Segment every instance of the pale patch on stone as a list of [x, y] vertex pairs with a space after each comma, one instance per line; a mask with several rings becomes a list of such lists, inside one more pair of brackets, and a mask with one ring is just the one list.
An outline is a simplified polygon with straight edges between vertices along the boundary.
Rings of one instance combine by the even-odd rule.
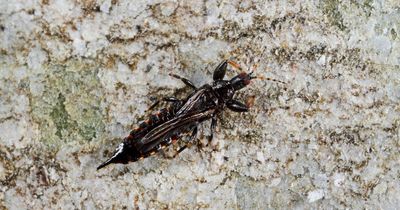
[[175, 10], [177, 7], [179, 3], [175, 1], [168, 1], [164, 3], [160, 4], [161, 10], [162, 15], [166, 16], [170, 16]]
[[300, 175], [304, 173], [304, 168], [301, 163], [300, 161], [298, 161], [290, 163], [289, 168], [292, 174], [295, 175]]
[[270, 186], [273, 187], [274, 187], [278, 186], [281, 182], [281, 178], [279, 176], [278, 178], [272, 179], [271, 182]]
[[105, 13], [109, 13], [111, 5], [111, 0], [106, 0], [101, 4], [100, 9], [101, 11]]
[[384, 194], [387, 190], [387, 183], [384, 181], [383, 181], [376, 186], [375, 187], [373, 191], [373, 193], [379, 195]]
[[345, 179], [345, 175], [340, 173], [338, 173], [334, 175], [333, 178], [334, 185], [337, 187], [342, 187], [344, 184]]
[[316, 190], [310, 191], [307, 196], [308, 202], [311, 203], [315, 202], [323, 198], [324, 196], [324, 191], [322, 189], [318, 189]]
[[217, 152], [213, 154], [213, 159], [215, 164], [219, 166], [223, 165], [224, 163], [224, 153], [222, 150], [221, 152]]
[[323, 55], [318, 59], [317, 63], [322, 66], [325, 66], [326, 64], [326, 57], [327, 56]]
[[47, 54], [39, 47], [35, 47], [30, 51], [27, 59], [28, 67], [35, 71], [42, 72], [43, 72], [42, 65], [47, 59]]
[[265, 158], [263, 152], [257, 152], [256, 155], [256, 159], [262, 163], [264, 163], [265, 162]]
[[9, 120], [5, 121], [0, 124], [0, 133], [1, 133], [0, 137], [0, 141], [5, 145], [9, 147], [19, 148], [23, 148], [26, 144], [27, 143], [25, 139], [27, 138], [26, 134], [28, 134], [28, 127], [27, 129], [28, 123], [23, 119], [19, 120], [21, 121]]
[[4, 194], [4, 202], [6, 206], [6, 208], [11, 209], [28, 209], [27, 203], [23, 201], [25, 200], [23, 196], [22, 197], [20, 193], [18, 193], [16, 189], [8, 189]]
[[6, 169], [4, 167], [2, 162], [0, 162], [0, 180], [4, 180], [6, 177]]

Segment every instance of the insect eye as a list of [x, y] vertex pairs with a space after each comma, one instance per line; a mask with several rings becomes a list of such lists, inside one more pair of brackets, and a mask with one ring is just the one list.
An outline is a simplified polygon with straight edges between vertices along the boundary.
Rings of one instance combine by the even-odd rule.
[[239, 74], [239, 78], [244, 79], [248, 76], [248, 74], [244, 72], [242, 72]]
[[250, 84], [250, 80], [251, 80], [249, 76], [250, 76], [250, 75], [244, 72], [243, 72], [239, 74], [239, 78], [244, 82], [242, 83], [246, 85]]

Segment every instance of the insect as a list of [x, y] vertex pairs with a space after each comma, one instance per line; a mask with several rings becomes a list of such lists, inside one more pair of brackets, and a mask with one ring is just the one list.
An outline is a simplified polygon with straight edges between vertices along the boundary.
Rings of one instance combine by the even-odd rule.
[[[192, 82], [187, 79], [171, 73], [170, 76], [179, 79], [185, 84], [194, 90], [184, 101], [173, 97], [162, 98], [163, 100], [172, 104], [169, 108], [160, 110], [157, 114], [151, 115], [148, 120], [140, 124], [139, 127], [131, 131], [129, 135], [116, 149], [112, 157], [97, 167], [97, 170], [102, 168], [110, 164], [120, 163], [124, 164], [137, 161], [152, 155], [173, 143], [174, 143], [186, 133], [190, 133], [189, 142], [193, 142], [196, 138], [199, 124], [207, 120], [211, 119], [211, 133], [208, 140], [211, 141], [217, 124], [217, 114], [221, 113], [226, 107], [235, 112], [248, 112], [248, 106], [234, 99], [235, 92], [250, 84], [250, 81], [256, 77], [252, 75], [253, 72], [247, 73], [243, 72], [229, 80], [224, 80], [228, 64], [232, 65], [233, 67], [240, 68], [235, 62], [225, 60], [218, 65], [213, 73], [213, 83], [204, 85], [198, 88]], [[177, 155], [187, 147], [187, 144], [177, 151]], [[161, 101], [157, 101], [152, 107], [153, 107]]]

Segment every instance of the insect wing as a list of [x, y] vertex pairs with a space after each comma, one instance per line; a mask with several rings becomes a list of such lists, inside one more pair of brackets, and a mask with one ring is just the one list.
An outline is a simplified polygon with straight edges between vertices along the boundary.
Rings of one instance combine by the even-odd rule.
[[136, 147], [143, 153], [148, 152], [156, 146], [160, 144], [164, 139], [175, 133], [179, 133], [186, 127], [190, 127], [197, 124], [202, 121], [211, 117], [215, 111], [214, 109], [209, 109], [199, 113], [194, 114], [190, 114], [183, 116], [175, 118], [162, 124], [151, 131], [138, 142], [137, 141]]
[[191, 118], [194, 122], [196, 117], [196, 113], [202, 113], [196, 107], [202, 102], [202, 98], [206, 96], [207, 87], [205, 86], [197, 90], [188, 97], [186, 101], [178, 111], [175, 117], [165, 122], [149, 131], [142, 139], [135, 144], [137, 148], [141, 149], [144, 145], [149, 144], [154, 141], [158, 141], [155, 144], [156, 146], [159, 141], [162, 141], [161, 137], [165, 138], [167, 133], [172, 134], [179, 129], [180, 129], [178, 125], [184, 120], [188, 124]]
[[196, 106], [197, 105], [203, 101], [201, 99], [206, 96], [207, 86], [199, 89], [190, 96], [182, 106], [176, 114], [178, 115], [176, 116], [187, 114], [185, 113], [192, 112], [192, 111]]

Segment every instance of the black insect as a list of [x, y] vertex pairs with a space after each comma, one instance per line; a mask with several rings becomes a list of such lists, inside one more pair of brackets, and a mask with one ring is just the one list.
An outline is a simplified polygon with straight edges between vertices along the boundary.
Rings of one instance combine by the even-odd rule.
[[[180, 80], [194, 90], [184, 101], [173, 97], [164, 98], [163, 100], [172, 104], [169, 108], [160, 110], [157, 114], [153, 115], [146, 121], [140, 124], [138, 128], [131, 131], [130, 133], [118, 147], [113, 156], [96, 168], [98, 169], [102, 168], [112, 163], [119, 163], [126, 164], [130, 162], [134, 162], [149, 156], [159, 151], [175, 142], [186, 133], [191, 133], [189, 142], [193, 142], [196, 138], [198, 129], [198, 125], [204, 121], [211, 119], [211, 133], [209, 141], [213, 138], [213, 133], [215, 130], [217, 122], [217, 114], [223, 111], [225, 107], [236, 112], [247, 112], [249, 107], [233, 98], [235, 92], [243, 88], [250, 83], [251, 80], [255, 78], [252, 74], [243, 72], [229, 80], [223, 80], [228, 64], [238, 68], [237, 64], [231, 61], [224, 61], [218, 65], [213, 74], [213, 85], [206, 84], [199, 88], [195, 87], [192, 82], [177, 75], [171, 74], [170, 75]], [[183, 151], [187, 146], [187, 144], [178, 150], [177, 154]]]

